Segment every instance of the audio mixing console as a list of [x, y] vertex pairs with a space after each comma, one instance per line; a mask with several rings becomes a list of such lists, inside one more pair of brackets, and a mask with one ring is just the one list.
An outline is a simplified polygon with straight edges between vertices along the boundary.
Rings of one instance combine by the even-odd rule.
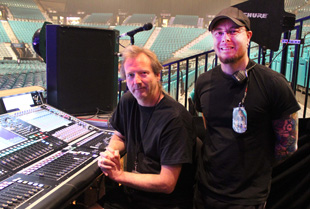
[[[88, 185], [90, 180], [95, 178], [101, 173], [97, 166], [97, 158], [101, 149], [107, 146], [112, 135], [112, 130], [98, 128], [82, 121], [51, 106], [44, 104], [38, 105], [31, 105], [26, 108], [13, 108], [13, 111], [8, 111], [0, 115], [0, 208], [61, 208], [68, 199], [79, 192], [83, 187]], [[34, 94], [29, 94], [30, 98]]]

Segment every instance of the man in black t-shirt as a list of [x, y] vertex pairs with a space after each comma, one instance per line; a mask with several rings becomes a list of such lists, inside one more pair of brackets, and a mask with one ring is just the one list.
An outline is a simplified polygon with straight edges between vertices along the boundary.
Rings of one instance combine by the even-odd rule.
[[202, 112], [206, 128], [206, 136], [203, 142], [202, 156], [198, 171], [198, 190], [196, 198], [197, 208], [227, 209], [263, 209], [270, 190], [271, 175], [272, 167], [275, 161], [280, 162], [297, 150], [297, 123], [298, 119], [297, 112], [300, 108], [290, 87], [284, 76], [272, 70], [249, 59], [247, 52], [252, 33], [250, 29], [250, 20], [243, 12], [236, 8], [230, 7], [223, 10], [214, 18], [209, 27], [213, 37], [215, 51], [220, 61], [220, 65], [200, 75], [196, 83], [194, 99], [196, 110]]
[[[123, 95], [110, 121], [115, 132], [105, 152], [100, 153], [98, 164], [104, 174], [112, 180], [122, 185], [114, 191], [110, 193], [107, 191], [104, 204], [104, 209], [113, 208], [129, 208], [158, 209], [162, 208], [169, 209], [185, 209], [192, 208], [193, 200], [194, 168], [192, 163], [196, 138], [195, 135], [191, 116], [187, 110], [180, 104], [169, 96], [164, 93], [160, 81], [160, 74], [162, 67], [158, 61], [155, 54], [149, 50], [134, 46], [129, 46], [122, 53], [123, 61], [121, 69], [121, 74], [126, 80], [129, 91]], [[126, 171], [123, 170], [120, 161], [120, 154], [127, 153]]]

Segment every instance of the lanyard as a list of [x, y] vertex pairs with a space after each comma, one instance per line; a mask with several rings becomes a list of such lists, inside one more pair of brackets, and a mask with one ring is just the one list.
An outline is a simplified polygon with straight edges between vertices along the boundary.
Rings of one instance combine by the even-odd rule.
[[[138, 156], [140, 152], [141, 154], [142, 148], [142, 141], [148, 128], [148, 126], [153, 114], [155, 111], [158, 103], [162, 93], [161, 91], [160, 93], [154, 107], [153, 107], [149, 117], [147, 121], [146, 126], [144, 130], [142, 135], [141, 136], [140, 141], [139, 143], [137, 138], [136, 141], [135, 155], [134, 170], [133, 172], [137, 172], [138, 166]], [[141, 131], [140, 132], [141, 134]]]

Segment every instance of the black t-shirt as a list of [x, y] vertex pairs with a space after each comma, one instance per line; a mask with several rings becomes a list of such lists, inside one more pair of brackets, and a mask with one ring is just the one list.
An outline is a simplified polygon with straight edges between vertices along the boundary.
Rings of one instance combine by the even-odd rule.
[[[263, 203], [267, 198], [269, 191], [271, 176], [272, 166], [274, 159], [274, 147], [276, 139], [272, 127], [272, 121], [295, 112], [299, 110], [299, 106], [289, 85], [284, 76], [261, 65], [257, 64], [249, 73], [248, 90], [244, 105], [247, 112], [247, 131], [241, 134], [234, 132], [232, 126], [232, 116], [233, 108], [237, 107], [243, 98], [246, 86], [246, 82], [241, 84], [236, 82], [231, 76], [224, 73], [219, 66], [201, 75], [197, 81], [195, 91], [195, 101], [196, 109], [202, 113], [206, 119], [207, 127], [207, 132], [203, 147], [203, 157], [199, 171], [199, 180], [202, 187], [207, 194], [220, 200], [232, 203], [250, 205]], [[247, 67], [248, 68], [255, 64], [252, 60]]]
[[192, 159], [196, 136], [195, 135], [191, 116], [187, 110], [180, 104], [167, 95], [154, 107], [146, 107], [140, 106], [130, 92], [126, 92], [122, 97], [111, 119], [111, 123], [114, 129], [121, 133], [126, 138], [124, 140], [127, 153], [127, 171], [134, 171], [134, 162], [138, 156], [138, 164], [137, 171], [140, 173], [146, 173], [159, 174], [161, 169], [161, 165], [171, 165], [182, 164], [182, 168], [180, 176], [175, 189], [171, 194], [164, 194], [139, 191], [135, 191], [135, 196], [139, 196], [154, 202], [162, 201], [173, 202], [184, 201], [192, 198], [192, 190], [195, 170], [192, 165]]

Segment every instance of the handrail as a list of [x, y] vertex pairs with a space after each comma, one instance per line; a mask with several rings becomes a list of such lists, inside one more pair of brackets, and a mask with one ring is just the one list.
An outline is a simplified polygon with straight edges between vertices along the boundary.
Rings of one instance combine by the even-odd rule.
[[[204, 52], [174, 61], [167, 63], [163, 64], [164, 69], [161, 73], [161, 80], [164, 88], [175, 100], [180, 102], [181, 98], [183, 99], [183, 104], [186, 108], [188, 104], [187, 104], [189, 89], [195, 84], [198, 77], [202, 70], [199, 68], [203, 66], [203, 72], [205, 72], [210, 68], [215, 67], [218, 63], [218, 58], [213, 49], [208, 51]], [[290, 70], [288, 75], [291, 86], [295, 94], [298, 86], [297, 79], [298, 81], [298, 76], [300, 53], [300, 46], [295, 46], [294, 59], [289, 61], [290, 62], [289, 69], [286, 69], [288, 64], [288, 56], [287, 57], [288, 50], [282, 50], [281, 68], [281, 72], [285, 77], [287, 73], [286, 71]], [[310, 76], [309, 69], [310, 71], [310, 57], [308, 63], [305, 68], [305, 76], [304, 80], [306, 81], [304, 85], [305, 91], [307, 96], [305, 96], [303, 119], [306, 117], [306, 111], [308, 103]], [[295, 29], [296, 31], [296, 39], [302, 39], [302, 35], [303, 24], [305, 20], [309, 20], [310, 16], [297, 20], [296, 21]], [[265, 56], [261, 57], [262, 49], [259, 45], [259, 52], [258, 57], [254, 59], [257, 63], [262, 64], [264, 63]], [[270, 51], [269, 55], [269, 62], [270, 64], [275, 53], [272, 51]], [[248, 53], [250, 57], [250, 50], [257, 47], [251, 48], [249, 47]], [[212, 60], [208, 60], [211, 56], [215, 56]], [[179, 96], [180, 92], [185, 95]], [[120, 92], [119, 99], [121, 95], [121, 90]], [[308, 46], [304, 46], [305, 49]]]

